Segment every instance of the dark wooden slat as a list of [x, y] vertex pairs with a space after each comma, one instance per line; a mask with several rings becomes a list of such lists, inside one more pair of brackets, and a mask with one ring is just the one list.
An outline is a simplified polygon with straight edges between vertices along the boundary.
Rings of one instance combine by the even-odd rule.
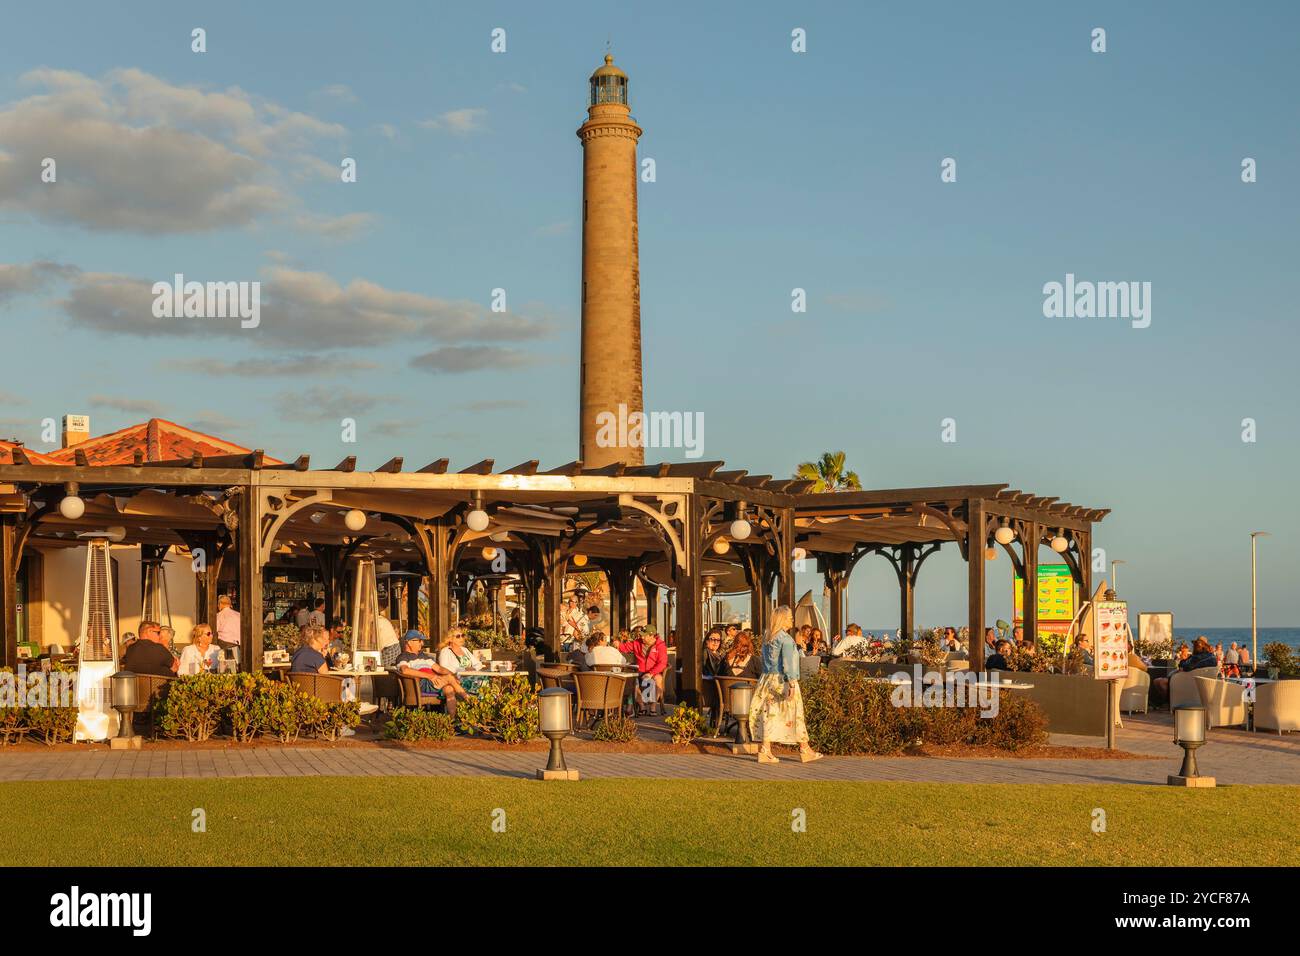
[[645, 477], [660, 478], [667, 477], [669, 472], [669, 463], [662, 462], [655, 464], [649, 464], [630, 467], [625, 470], [624, 475], [630, 477]]
[[399, 473], [402, 469], [404, 460], [403, 457], [398, 456], [392, 458], [376, 469], [376, 472], [385, 473]]
[[88, 457], [83, 449], [76, 448], [74, 451], [74, 460], [76, 465], [80, 467], [89, 467]]
[[583, 470], [583, 462], [579, 459], [570, 462], [542, 473], [547, 475], [574, 476], [581, 474]]
[[803, 479], [792, 480], [785, 490], [789, 494], [801, 494], [807, 492], [815, 483], [814, 481]]
[[752, 475], [741, 478], [738, 483], [745, 487], [762, 488], [766, 486], [766, 483], [773, 477], [770, 475]]
[[494, 459], [484, 459], [461, 470], [458, 474], [475, 475], [486, 475], [491, 474], [495, 463]]
[[259, 470], [264, 467], [265, 452], [259, 449], [252, 452], [210, 456], [204, 456], [197, 451], [188, 459], [174, 459], [141, 463], [143, 467], [152, 469], [163, 468], [230, 468]]
[[773, 480], [769, 480], [765, 486], [766, 490], [782, 493], [787, 491], [796, 481], [796, 479], [777, 479]]
[[142, 466], [145, 462], [145, 453], [143, 449], [135, 448], [133, 454], [133, 464], [137, 467]]
[[449, 464], [449, 458], [440, 458], [418, 469], [418, 473], [431, 474], [446, 474]]
[[199, 468], [203, 467], [204, 459], [203, 455], [200, 451], [195, 450], [191, 458], [190, 467], [195, 468]]
[[627, 467], [626, 463], [620, 461], [598, 468], [584, 468], [581, 473], [584, 475], [610, 477], [619, 477], [623, 475]]
[[347, 456], [335, 466], [332, 470], [338, 472], [351, 473], [355, 471], [356, 463], [356, 456]]
[[687, 477], [712, 478], [715, 472], [724, 466], [725, 462], [721, 460], [713, 461], [687, 462], [683, 463], [679, 462], [670, 463], [668, 477]]
[[718, 471], [712, 477], [713, 480], [726, 483], [737, 483], [748, 473], [747, 470], [742, 469], [740, 470]]
[[23, 465], [32, 465], [31, 461], [21, 447], [15, 446], [11, 451], [12, 460], [14, 464]]
[[539, 464], [539, 460], [533, 459], [521, 463], [510, 468], [504, 469], [499, 474], [514, 474], [528, 476], [536, 475]]
[[310, 455], [300, 455], [293, 464], [294, 471], [304, 472], [308, 470], [310, 465]]

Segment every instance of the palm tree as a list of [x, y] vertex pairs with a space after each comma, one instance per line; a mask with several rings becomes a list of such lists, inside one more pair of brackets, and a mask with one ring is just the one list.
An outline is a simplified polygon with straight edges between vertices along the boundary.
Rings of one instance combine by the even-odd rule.
[[794, 477], [798, 479], [814, 482], [809, 491], [817, 493], [833, 491], [861, 489], [861, 483], [856, 472], [844, 470], [846, 454], [842, 451], [824, 453], [817, 462], [805, 462], [798, 465]]

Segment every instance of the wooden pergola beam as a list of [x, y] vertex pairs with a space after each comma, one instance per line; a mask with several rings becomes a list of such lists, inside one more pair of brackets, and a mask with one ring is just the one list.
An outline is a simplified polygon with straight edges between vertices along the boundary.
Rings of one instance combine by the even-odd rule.
[[418, 469], [417, 473], [426, 474], [445, 474], [449, 466], [449, 458], [440, 458]]
[[331, 470], [336, 472], [351, 473], [355, 472], [356, 460], [356, 456], [347, 456], [337, 465]]
[[491, 474], [495, 463], [495, 459], [487, 458], [460, 470], [459, 474], [472, 475], [484, 475]]
[[498, 473], [505, 474], [515, 474], [529, 476], [536, 474], [539, 466], [539, 459], [531, 459], [509, 468], [505, 469]]
[[399, 455], [390, 459], [382, 465], [378, 467], [375, 471], [381, 473], [400, 473], [405, 459]]

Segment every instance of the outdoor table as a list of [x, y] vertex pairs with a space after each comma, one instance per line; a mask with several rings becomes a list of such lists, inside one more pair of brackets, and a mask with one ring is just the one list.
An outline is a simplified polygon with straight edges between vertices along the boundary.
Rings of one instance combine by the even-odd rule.
[[[1255, 729], [1254, 718], [1253, 712], [1255, 701], [1256, 700], [1252, 699], [1244, 702], [1247, 713], [1247, 728], [1254, 733]], [[1275, 682], [1272, 679], [1255, 677], [1253, 678], [1244, 678], [1236, 677], [1234, 678], [1225, 678], [1229, 682], [1243, 684], [1247, 680], [1252, 680], [1257, 688], [1259, 684]]]

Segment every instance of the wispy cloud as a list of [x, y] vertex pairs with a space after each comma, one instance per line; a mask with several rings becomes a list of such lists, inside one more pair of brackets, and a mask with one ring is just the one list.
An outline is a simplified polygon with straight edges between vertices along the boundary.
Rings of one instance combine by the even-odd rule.
[[166, 409], [164, 405], [157, 401], [148, 399], [140, 399], [100, 395], [92, 395], [89, 400], [91, 405], [97, 408], [105, 408], [132, 415], [142, 415], [148, 417], [161, 417]]
[[194, 372], [217, 377], [265, 378], [279, 378], [316, 376], [377, 369], [378, 363], [362, 360], [344, 359], [334, 355], [299, 355], [280, 358], [253, 358], [230, 361], [214, 359], [191, 359], [169, 360], [163, 363], [168, 369]]
[[391, 398], [367, 394], [344, 388], [315, 386], [298, 392], [282, 392], [276, 400], [275, 411], [281, 418], [303, 422], [321, 422], [346, 418], [358, 419]]
[[414, 368], [435, 373], [450, 374], [487, 370], [502, 370], [522, 367], [536, 363], [538, 359], [534, 354], [520, 350], [493, 346], [447, 346], [411, 358], [410, 365]]
[[417, 121], [416, 125], [422, 128], [447, 132], [457, 135], [465, 135], [483, 131], [488, 110], [481, 108], [463, 108], [448, 111], [438, 115], [436, 118]]

